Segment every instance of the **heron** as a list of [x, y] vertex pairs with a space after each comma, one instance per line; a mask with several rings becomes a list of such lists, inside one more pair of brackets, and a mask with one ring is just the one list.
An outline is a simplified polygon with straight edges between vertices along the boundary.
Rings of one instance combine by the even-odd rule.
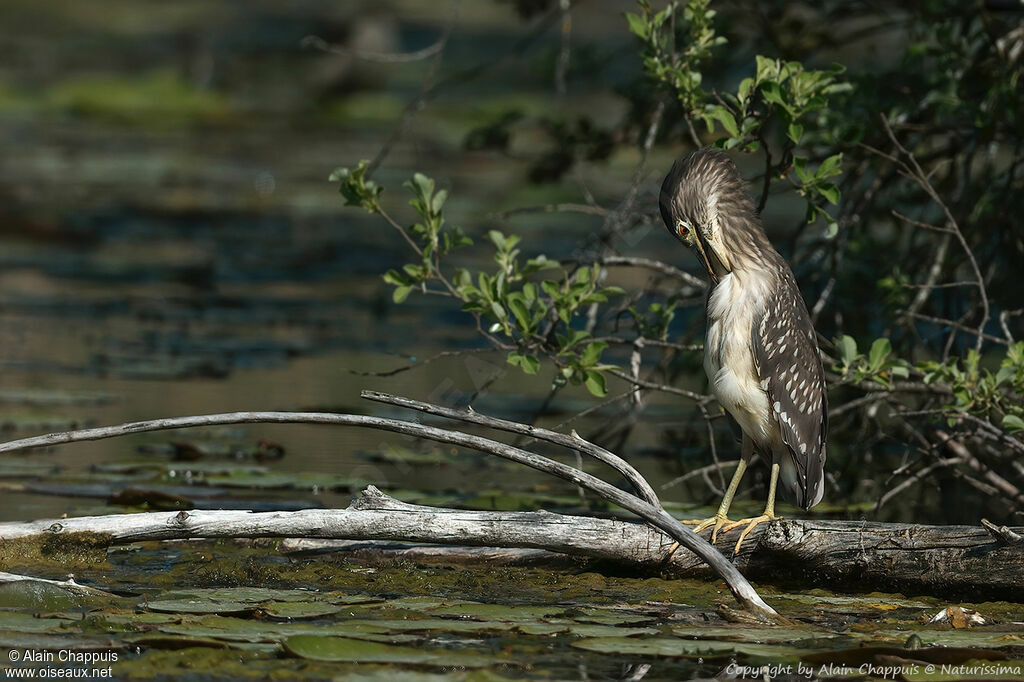
[[[726, 153], [706, 147], [676, 161], [664, 181], [660, 195], [660, 212], [668, 230], [697, 255], [710, 282], [705, 306], [706, 330], [703, 365], [713, 394], [742, 430], [741, 458], [716, 514], [712, 518], [690, 522], [698, 533], [713, 525], [712, 544], [718, 535], [745, 526], [733, 550], [737, 554], [745, 538], [756, 526], [782, 518], [774, 514], [778, 482], [800, 507], [808, 510], [822, 500], [828, 419], [826, 385], [813, 325], [791, 268], [771, 244], [737, 167]], [[727, 515], [741, 480], [756, 450], [771, 463], [767, 502], [763, 514], [733, 522]]]

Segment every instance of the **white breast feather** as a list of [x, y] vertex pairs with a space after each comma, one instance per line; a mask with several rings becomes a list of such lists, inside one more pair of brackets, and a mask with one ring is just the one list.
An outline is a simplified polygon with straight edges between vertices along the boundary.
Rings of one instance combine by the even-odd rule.
[[705, 344], [704, 365], [713, 392], [723, 406], [739, 424], [744, 433], [750, 436], [761, 448], [773, 450], [782, 445], [779, 429], [772, 415], [767, 395], [760, 382], [750, 349], [751, 329], [753, 320], [766, 306], [768, 283], [761, 273], [745, 273], [739, 279], [736, 272], [725, 275], [712, 292], [708, 302], [708, 326]]

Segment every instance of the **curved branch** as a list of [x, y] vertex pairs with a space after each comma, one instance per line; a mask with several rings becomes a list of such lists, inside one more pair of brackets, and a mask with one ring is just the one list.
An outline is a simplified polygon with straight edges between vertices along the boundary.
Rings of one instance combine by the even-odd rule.
[[606, 256], [598, 260], [602, 265], [615, 266], [624, 266], [641, 267], [649, 269], [679, 280], [696, 288], [702, 290], [706, 288], [706, 283], [697, 277], [666, 263], [648, 258], [620, 256]]
[[134, 422], [115, 426], [56, 433], [21, 439], [0, 444], [0, 453], [41, 446], [100, 439], [129, 434], [177, 428], [245, 423], [305, 423], [346, 425], [380, 429], [465, 447], [502, 457], [558, 477], [582, 487], [623, 508], [636, 514], [652, 525], [662, 530], [706, 562], [724, 580], [738, 602], [756, 615], [770, 621], [779, 619], [777, 612], [765, 603], [736, 567], [706, 541], [662, 509], [575, 468], [509, 445], [478, 436], [392, 419], [360, 415], [307, 412], [235, 412]]
[[638, 471], [623, 459], [603, 448], [582, 438], [573, 429], [572, 436], [538, 427], [488, 416], [474, 411], [470, 408], [459, 410], [374, 391], [363, 390], [360, 395], [364, 399], [411, 409], [430, 414], [477, 424], [504, 431], [532, 437], [587, 454], [614, 469], [630, 482], [639, 496], [653, 506], [661, 508], [660, 500], [654, 490]]

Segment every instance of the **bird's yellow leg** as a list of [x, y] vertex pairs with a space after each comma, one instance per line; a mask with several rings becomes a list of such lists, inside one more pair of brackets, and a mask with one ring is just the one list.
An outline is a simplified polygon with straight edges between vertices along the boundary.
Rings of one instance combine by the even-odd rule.
[[780, 470], [780, 466], [777, 462], [773, 462], [771, 470], [770, 485], [767, 503], [763, 514], [757, 517], [747, 518], [729, 524], [722, 528], [722, 532], [724, 533], [741, 526], [746, 525], [747, 527], [742, 531], [734, 549], [734, 554], [738, 554], [742, 544], [750, 532], [760, 524], [777, 520], [782, 518], [774, 514], [774, 506], [777, 486], [777, 482]]
[[716, 542], [718, 532], [728, 524], [732, 524], [727, 517], [728, 512], [753, 452], [753, 442], [744, 433], [742, 441], [741, 459], [716, 514], [711, 518], [700, 520], [682, 521], [687, 525], [696, 525], [694, 532], [698, 534], [709, 527], [713, 526], [712, 537], [712, 545]]

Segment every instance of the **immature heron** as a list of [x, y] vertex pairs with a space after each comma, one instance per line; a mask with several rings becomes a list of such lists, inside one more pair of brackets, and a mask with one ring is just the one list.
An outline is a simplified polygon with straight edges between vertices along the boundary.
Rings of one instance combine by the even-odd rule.
[[[668, 230], [688, 247], [694, 248], [711, 281], [706, 306], [707, 324], [703, 363], [714, 395], [742, 429], [741, 459], [715, 517], [698, 522], [697, 533], [713, 525], [712, 542], [722, 533], [746, 525], [734, 549], [737, 553], [745, 537], [759, 524], [777, 519], [774, 508], [778, 478], [800, 506], [807, 510], [822, 500], [827, 422], [826, 386], [813, 326], [791, 269], [769, 241], [737, 169], [726, 153], [704, 148], [676, 162], [662, 185], [659, 208]], [[726, 514], [755, 449], [772, 460], [767, 503], [763, 515], [731, 523]]]

